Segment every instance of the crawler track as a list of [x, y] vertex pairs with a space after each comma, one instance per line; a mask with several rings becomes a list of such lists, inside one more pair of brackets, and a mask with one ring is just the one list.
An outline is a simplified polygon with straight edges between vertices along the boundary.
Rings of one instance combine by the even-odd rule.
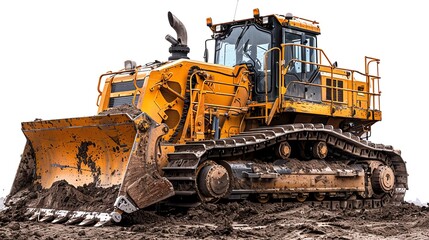
[[[260, 202], [265, 202], [272, 198], [281, 199], [295, 199], [301, 202], [308, 200], [308, 204], [321, 205], [330, 208], [378, 208], [391, 201], [402, 201], [407, 187], [407, 171], [399, 151], [394, 150], [392, 146], [372, 143], [361, 139], [349, 133], [345, 133], [328, 125], [316, 124], [294, 124], [254, 129], [229, 138], [209, 141], [191, 142], [181, 145], [176, 145], [175, 152], [169, 154], [169, 164], [164, 169], [165, 175], [175, 186], [177, 203], [187, 200], [191, 203], [193, 201], [215, 201], [221, 198], [234, 199], [242, 199], [255, 196]], [[308, 159], [296, 153], [296, 158], [279, 159], [274, 154], [276, 147], [283, 142], [293, 143], [294, 147], [317, 141], [325, 142], [328, 147], [329, 151], [325, 159]], [[310, 187], [306, 185], [299, 185], [299, 176], [305, 181], [312, 181], [325, 177], [334, 182], [327, 183], [322, 186]], [[208, 170], [202, 171], [206, 166], [219, 166], [223, 166], [226, 170], [219, 167], [214, 168], [211, 172], [227, 175], [228, 180], [216, 179], [215, 174], [208, 174]], [[388, 186], [392, 180], [388, 173], [394, 173], [394, 186]], [[355, 181], [348, 186], [340, 185], [346, 181]], [[214, 184], [214, 190], [207, 189]], [[228, 190], [221, 193], [222, 188]], [[352, 185], [359, 182], [360, 186]]]

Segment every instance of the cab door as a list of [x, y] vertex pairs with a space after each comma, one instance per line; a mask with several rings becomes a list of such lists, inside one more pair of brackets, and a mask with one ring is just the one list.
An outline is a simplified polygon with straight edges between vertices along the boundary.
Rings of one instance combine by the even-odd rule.
[[289, 29], [285, 29], [284, 34], [283, 43], [288, 44], [284, 49], [284, 56], [285, 64], [289, 67], [284, 77], [287, 90], [284, 98], [298, 98], [310, 101], [321, 102], [321, 88], [318, 86], [306, 86], [302, 83], [320, 84], [320, 73], [317, 64], [317, 50], [313, 48], [318, 47], [315, 35], [306, 34], [302, 32]]

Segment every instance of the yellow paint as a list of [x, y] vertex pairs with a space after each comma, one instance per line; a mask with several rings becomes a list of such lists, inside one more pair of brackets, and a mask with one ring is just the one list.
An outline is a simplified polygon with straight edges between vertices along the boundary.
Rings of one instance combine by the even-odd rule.
[[292, 18], [294, 19], [288, 20], [283, 17], [285, 16], [275, 15], [276, 19], [278, 20], [280, 24], [284, 25], [288, 25], [305, 30], [310, 31], [317, 33], [320, 33], [320, 28], [317, 22], [316, 21], [312, 21], [305, 19], [297, 17]]
[[75, 186], [80, 186], [94, 182], [99, 186], [107, 187], [121, 183], [128, 161], [134, 141], [136, 133], [134, 122], [126, 115], [122, 114], [120, 115], [100, 116], [42, 121], [23, 123], [22, 126], [24, 134], [31, 143], [35, 155], [36, 171], [37, 178], [34, 180], [40, 183], [42, 187], [49, 188], [53, 182], [64, 179], [69, 183]]

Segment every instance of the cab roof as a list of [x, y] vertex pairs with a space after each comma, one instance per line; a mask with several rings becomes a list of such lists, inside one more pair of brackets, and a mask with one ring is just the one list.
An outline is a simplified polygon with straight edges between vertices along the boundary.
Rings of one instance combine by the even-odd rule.
[[246, 22], [254, 22], [259, 24], [269, 26], [274, 21], [275, 21], [282, 26], [286, 28], [297, 29], [303, 31], [310, 32], [314, 34], [320, 34], [320, 30], [319, 23], [316, 21], [306, 19], [295, 16], [289, 13], [285, 15], [274, 14], [262, 16], [259, 16], [259, 9], [256, 14], [254, 9], [254, 17], [252, 18], [237, 20], [222, 23], [214, 24], [213, 26], [211, 18], [207, 18], [207, 26], [209, 26], [214, 33], [220, 32], [224, 31], [227, 27], [229, 27], [242, 24]]

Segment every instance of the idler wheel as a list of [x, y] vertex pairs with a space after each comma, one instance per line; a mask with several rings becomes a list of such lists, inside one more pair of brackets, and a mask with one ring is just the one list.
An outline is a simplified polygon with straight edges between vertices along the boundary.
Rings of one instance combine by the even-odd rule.
[[225, 196], [228, 192], [230, 187], [230, 177], [228, 172], [226, 168], [221, 165], [216, 164], [212, 164], [206, 166], [201, 169], [198, 179], [198, 187], [200, 194], [206, 197], [213, 198], [221, 198]]
[[395, 183], [395, 178], [394, 174], [393, 169], [388, 166], [382, 165], [375, 169], [372, 175], [371, 179], [373, 190], [374, 192], [379, 194], [382, 193], [389, 192], [394, 189]]

